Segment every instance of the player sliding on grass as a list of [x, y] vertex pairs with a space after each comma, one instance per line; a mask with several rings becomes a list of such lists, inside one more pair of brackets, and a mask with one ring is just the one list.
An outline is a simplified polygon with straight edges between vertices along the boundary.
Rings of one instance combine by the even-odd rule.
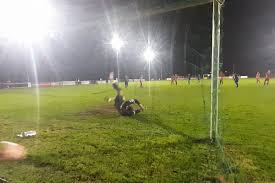
[[267, 85], [268, 87], [269, 83], [269, 82], [271, 78], [271, 72], [269, 69], [266, 74], [266, 77], [264, 82], [264, 86]]
[[[122, 91], [117, 84], [118, 83], [113, 83], [113, 88], [116, 90], [117, 94], [115, 98], [114, 99], [115, 103], [115, 107], [119, 113], [123, 116], [132, 116], [138, 113], [139, 113], [144, 110], [144, 108], [140, 102], [136, 99], [125, 100], [122, 94]], [[139, 107], [139, 109], [135, 109], [131, 106], [135, 104], [137, 104]], [[110, 98], [109, 97], [108, 102], [110, 102], [113, 100]]]

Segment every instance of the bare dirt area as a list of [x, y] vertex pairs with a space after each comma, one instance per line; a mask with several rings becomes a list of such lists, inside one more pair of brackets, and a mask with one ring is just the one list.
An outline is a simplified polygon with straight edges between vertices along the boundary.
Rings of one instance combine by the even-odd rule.
[[112, 115], [117, 114], [117, 112], [114, 106], [110, 105], [103, 105], [105, 106], [100, 106], [92, 108], [86, 111], [78, 113], [75, 115], [84, 116], [89, 116], [93, 115], [100, 116], [106, 116], [104, 117]]

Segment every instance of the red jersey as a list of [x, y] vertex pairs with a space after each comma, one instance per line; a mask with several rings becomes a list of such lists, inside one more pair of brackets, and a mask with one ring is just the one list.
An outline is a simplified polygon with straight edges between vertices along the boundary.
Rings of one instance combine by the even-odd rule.
[[259, 72], [256, 74], [256, 78], [257, 80], [260, 79], [260, 73]]
[[271, 79], [271, 72], [269, 70], [266, 74], [266, 79]]
[[224, 76], [225, 76], [223, 72], [220, 72], [220, 80], [224, 80]]

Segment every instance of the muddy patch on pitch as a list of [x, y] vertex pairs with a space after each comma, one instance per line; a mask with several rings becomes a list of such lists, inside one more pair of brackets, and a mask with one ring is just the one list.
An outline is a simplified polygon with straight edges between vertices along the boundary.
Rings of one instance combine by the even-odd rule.
[[116, 115], [117, 113], [116, 108], [115, 110], [114, 106], [102, 106], [98, 107], [94, 107], [89, 109], [89, 110], [82, 112], [78, 113], [77, 116], [102, 116], [106, 117]]

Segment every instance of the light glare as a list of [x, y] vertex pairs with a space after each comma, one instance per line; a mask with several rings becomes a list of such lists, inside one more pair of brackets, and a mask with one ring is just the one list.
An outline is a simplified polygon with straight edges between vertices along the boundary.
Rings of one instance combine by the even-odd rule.
[[0, 37], [19, 40], [20, 41], [35, 41], [43, 38], [48, 35], [52, 33], [51, 27], [55, 16], [55, 12], [47, 0], [0, 0]]
[[144, 57], [146, 61], [150, 62], [153, 61], [156, 55], [154, 51], [153, 52], [152, 48], [148, 47], [147, 48], [144, 53]]
[[114, 34], [111, 42], [112, 48], [116, 50], [116, 51], [120, 51], [120, 50], [124, 45], [124, 43], [118, 35], [119, 34]]

